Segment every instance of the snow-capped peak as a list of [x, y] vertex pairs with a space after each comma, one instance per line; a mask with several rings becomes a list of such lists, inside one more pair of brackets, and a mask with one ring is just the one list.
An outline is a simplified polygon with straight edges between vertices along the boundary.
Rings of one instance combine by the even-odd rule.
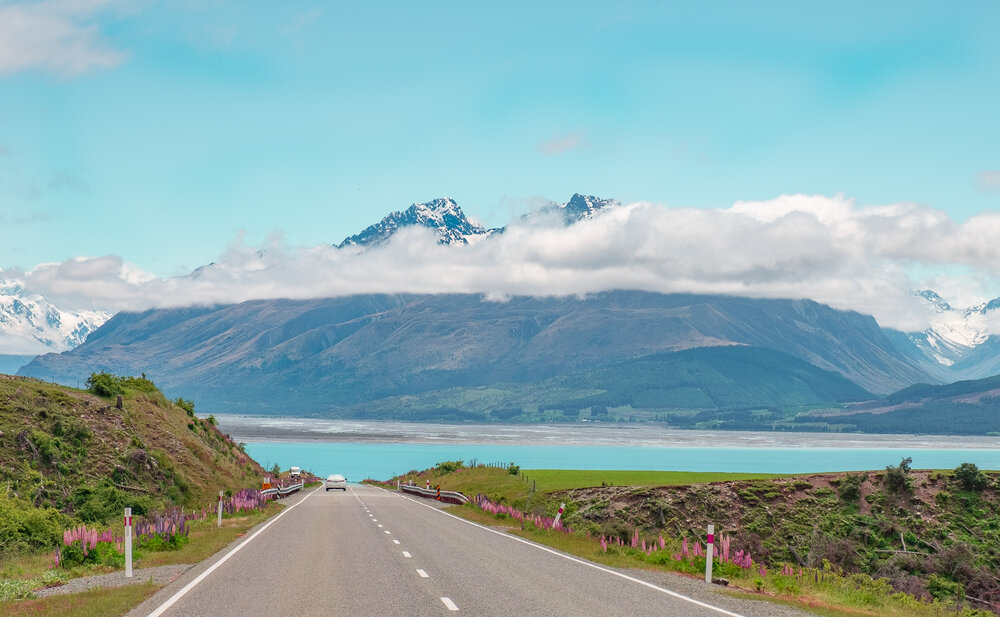
[[338, 249], [350, 246], [360, 246], [367, 247], [382, 244], [401, 228], [411, 226], [421, 226], [434, 230], [438, 236], [438, 244], [469, 244], [473, 241], [490, 235], [495, 232], [472, 222], [466, 217], [455, 200], [448, 197], [441, 197], [425, 203], [412, 204], [408, 209], [391, 213], [376, 224], [370, 226], [358, 234], [347, 238], [339, 244]]
[[914, 293], [936, 311], [929, 328], [919, 333], [909, 335], [916, 345], [942, 365], [950, 366], [964, 358], [974, 349], [988, 340], [992, 332], [1000, 331], [1000, 298], [973, 307], [961, 308], [953, 307], [936, 293], [930, 290], [922, 290]]
[[61, 310], [39, 295], [25, 293], [23, 282], [18, 280], [2, 280], [0, 284], [0, 354], [26, 355], [65, 351], [82, 343], [88, 335], [110, 318], [109, 314], [102, 311], [73, 311]]
[[566, 214], [575, 221], [593, 217], [598, 211], [606, 207], [620, 205], [615, 199], [604, 199], [589, 195], [583, 195], [578, 193], [573, 195], [569, 202], [562, 206]]
[[939, 312], [953, 311], [952, 307], [938, 294], [932, 290], [920, 290], [918, 291], [914, 291], [913, 294], [923, 299], [928, 304], [934, 307]]

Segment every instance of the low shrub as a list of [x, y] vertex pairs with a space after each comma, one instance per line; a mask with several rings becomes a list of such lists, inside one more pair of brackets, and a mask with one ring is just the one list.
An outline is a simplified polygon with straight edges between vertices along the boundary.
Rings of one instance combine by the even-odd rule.
[[57, 545], [64, 529], [73, 522], [70, 518], [51, 507], [35, 508], [26, 501], [0, 495], [0, 555], [19, 554], [52, 548]]

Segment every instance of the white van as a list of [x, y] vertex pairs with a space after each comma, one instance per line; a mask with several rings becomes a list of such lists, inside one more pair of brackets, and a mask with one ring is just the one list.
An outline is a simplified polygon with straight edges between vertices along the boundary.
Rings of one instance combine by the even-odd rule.
[[301, 471], [299, 467], [294, 466], [290, 468], [290, 474], [289, 474], [291, 478], [297, 478], [301, 477]]

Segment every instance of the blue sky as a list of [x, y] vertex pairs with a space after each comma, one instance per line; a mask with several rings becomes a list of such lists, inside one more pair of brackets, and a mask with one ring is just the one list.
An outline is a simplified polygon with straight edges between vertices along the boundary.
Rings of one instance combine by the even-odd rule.
[[487, 225], [503, 225], [541, 199], [565, 202], [574, 192], [695, 209], [725, 209], [740, 201], [764, 201], [795, 193], [852, 199], [858, 207], [912, 202], [946, 214], [957, 223], [1000, 208], [1000, 44], [1000, 3], [580, 2], [431, 3], [177, 2], [94, 0], [0, 1], [0, 269], [24, 269], [77, 257], [113, 255], [156, 277], [179, 275], [219, 258], [235, 240], [258, 246], [277, 231], [289, 247], [336, 243], [392, 211], [443, 195], [454, 197], [469, 214]]

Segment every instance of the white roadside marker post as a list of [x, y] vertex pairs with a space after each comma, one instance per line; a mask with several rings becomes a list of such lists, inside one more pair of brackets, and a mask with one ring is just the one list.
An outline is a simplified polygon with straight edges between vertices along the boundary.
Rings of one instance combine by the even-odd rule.
[[133, 578], [132, 550], [132, 521], [131, 508], [125, 508], [124, 513], [124, 526], [125, 574], [126, 578]]
[[553, 523], [553, 527], [557, 529], [566, 504], [563, 501], [560, 505], [556, 516]]
[[222, 519], [223, 499], [224, 491], [220, 491], [219, 493], [218, 506], [217, 510], [218, 514], [218, 527], [222, 527]]
[[712, 573], [714, 549], [714, 525], [710, 524], [707, 527], [707, 538], [706, 561], [705, 580], [708, 584], [712, 582]]

